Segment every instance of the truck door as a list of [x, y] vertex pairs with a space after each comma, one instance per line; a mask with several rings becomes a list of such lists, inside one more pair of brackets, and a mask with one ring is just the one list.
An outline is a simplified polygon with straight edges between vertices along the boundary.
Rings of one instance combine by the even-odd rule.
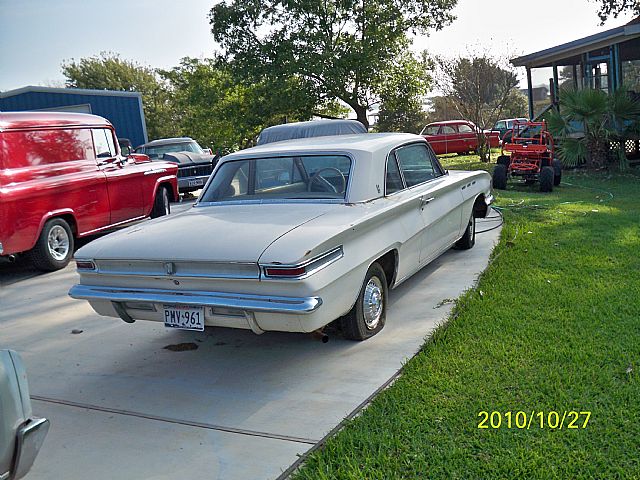
[[116, 149], [113, 131], [107, 128], [97, 128], [92, 131], [98, 166], [106, 176], [109, 201], [111, 213], [111, 225], [138, 218], [143, 217], [143, 199], [142, 190], [144, 178], [142, 169], [136, 168], [135, 164], [121, 162]]

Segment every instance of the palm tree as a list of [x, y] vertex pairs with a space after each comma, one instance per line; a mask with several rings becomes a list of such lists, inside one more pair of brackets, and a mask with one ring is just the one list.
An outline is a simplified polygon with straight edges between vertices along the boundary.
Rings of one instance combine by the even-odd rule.
[[[619, 159], [621, 169], [625, 169], [628, 163], [625, 155], [624, 140], [631, 134], [640, 133], [640, 101], [629, 94], [625, 88], [621, 87], [609, 95], [600, 89], [590, 89], [576, 90], [572, 88], [562, 89], [560, 96], [560, 110], [550, 112], [547, 118], [548, 126], [558, 143], [559, 156], [565, 166], [575, 166], [586, 163], [587, 168], [599, 168], [608, 164], [613, 157]], [[612, 143], [617, 146], [612, 151], [610, 147]]]

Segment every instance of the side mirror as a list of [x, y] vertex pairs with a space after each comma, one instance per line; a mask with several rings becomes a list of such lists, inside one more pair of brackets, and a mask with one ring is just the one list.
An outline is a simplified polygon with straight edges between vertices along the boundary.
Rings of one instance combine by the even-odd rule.
[[50, 422], [46, 419], [32, 417], [32, 411], [25, 368], [20, 357], [15, 351], [7, 350], [0, 350], [0, 396], [3, 400], [3, 410], [0, 419], [0, 473], [9, 472], [8, 478], [15, 479], [22, 478], [31, 468], [48, 432]]
[[130, 146], [121, 146], [121, 154], [122, 156], [127, 157], [133, 153], [134, 152], [132, 147]]

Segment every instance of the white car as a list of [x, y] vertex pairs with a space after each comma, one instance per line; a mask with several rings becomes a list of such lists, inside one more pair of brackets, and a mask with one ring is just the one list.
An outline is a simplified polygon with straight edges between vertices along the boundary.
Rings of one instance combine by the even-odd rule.
[[0, 480], [16, 480], [25, 476], [33, 464], [49, 430], [49, 421], [44, 418], [33, 417], [26, 372], [21, 358], [15, 351], [7, 350], [0, 350]]
[[74, 298], [87, 300], [99, 315], [118, 317], [129, 323], [139, 320], [163, 322], [167, 327], [200, 330], [209, 325], [249, 329], [258, 334], [267, 331], [313, 332], [339, 318], [346, 338], [363, 340], [376, 334], [384, 327], [389, 288], [394, 288], [451, 247], [471, 248], [475, 241], [475, 219], [487, 215], [492, 198], [489, 174], [483, 171], [444, 171], [424, 138], [410, 134], [362, 134], [283, 141], [236, 152], [221, 159], [194, 207], [186, 212], [132, 227], [96, 240], [77, 251], [76, 260], [81, 282], [68, 292]]

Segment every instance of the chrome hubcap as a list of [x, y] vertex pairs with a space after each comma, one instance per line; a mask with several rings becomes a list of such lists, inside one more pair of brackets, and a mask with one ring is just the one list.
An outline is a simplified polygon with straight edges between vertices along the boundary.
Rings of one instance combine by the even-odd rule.
[[55, 225], [49, 232], [47, 242], [49, 251], [51, 255], [55, 260], [60, 261], [64, 260], [68, 256], [70, 245], [70, 240], [67, 231], [59, 225]]
[[383, 287], [379, 278], [374, 276], [375, 277], [370, 278], [365, 287], [363, 299], [363, 311], [365, 324], [368, 329], [371, 330], [375, 329], [379, 323], [382, 315], [384, 303], [383, 292]]

